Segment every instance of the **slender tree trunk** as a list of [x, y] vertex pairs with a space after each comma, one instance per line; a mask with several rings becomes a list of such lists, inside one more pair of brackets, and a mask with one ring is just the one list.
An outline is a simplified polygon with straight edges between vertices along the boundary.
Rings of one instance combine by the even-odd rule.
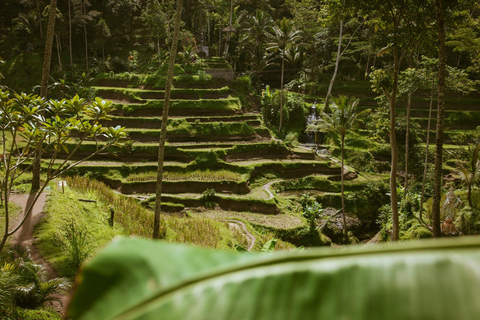
[[41, 39], [43, 39], [43, 29], [42, 16], [42, 12], [40, 6], [39, 0], [36, 0], [37, 11], [39, 16], [39, 20], [40, 34]]
[[365, 71], [364, 80], [368, 79], [367, 78], [368, 72], [368, 70], [370, 59], [370, 54], [368, 54], [368, 55]]
[[472, 183], [468, 183], [468, 187], [467, 198], [469, 206], [473, 208], [472, 197], [471, 198]]
[[[86, 22], [84, 19], [83, 26], [84, 31], [85, 47], [85, 53], [86, 69], [90, 68], [89, 67], [88, 58], [88, 42], [86, 26]], [[83, 2], [83, 13], [86, 17], [87, 12], [86, 11], [86, 5], [85, 0]]]
[[45, 44], [44, 57], [43, 68], [42, 72], [41, 85], [40, 96], [46, 99], [48, 90], [48, 82], [50, 74], [50, 69], [52, 53], [53, 43], [55, 32], [55, 22], [56, 16], [57, 0], [51, 0], [50, 3], [49, 17], [48, 22], [46, 40]]
[[406, 132], [405, 139], [406, 137], [405, 148], [405, 172], [404, 191], [405, 189], [404, 195], [405, 199], [407, 197], [408, 183], [408, 168], [409, 156], [409, 152], [410, 124], [410, 120], [412, 93], [410, 92], [409, 91], [407, 99], [406, 116]]
[[61, 72], [63, 68], [62, 67], [61, 57], [60, 46], [60, 41], [57, 33], [56, 36], [56, 41], [57, 53], [59, 65], [59, 66]]
[[[2, 239], [0, 242], [0, 252], [2, 252], [7, 240], [9, 236], [9, 230], [10, 218], [9, 213], [10, 215], [9, 209], [8, 202], [9, 204], [9, 199], [8, 176], [5, 176], [4, 181], [4, 183], [2, 187], [3, 189], [3, 196], [5, 200], [4, 219], [4, 234], [2, 235]], [[9, 172], [8, 163], [5, 163], [5, 167], [1, 168], [6, 170], [5, 171], [5, 172]], [[3, 139], [3, 142], [5, 142], [5, 139]]]
[[397, 176], [398, 158], [398, 151], [395, 128], [396, 126], [396, 112], [395, 108], [396, 104], [396, 98], [398, 87], [398, 76], [400, 65], [397, 46], [395, 44], [394, 51], [394, 79], [392, 91], [390, 99], [390, 130], [391, 160], [390, 192], [391, 194], [392, 222], [392, 241], [399, 241], [399, 232], [400, 228], [399, 224], [397, 188], [396, 180]]
[[[407, 96], [406, 117], [406, 134], [405, 139], [406, 137], [405, 148], [405, 170], [404, 193], [404, 199], [408, 198], [407, 197], [408, 185], [408, 171], [409, 153], [409, 149], [410, 145], [409, 141], [410, 135], [410, 121], [411, 115], [410, 110], [411, 112], [412, 95], [412, 91], [409, 91]], [[413, 62], [413, 56], [414, 55], [410, 54], [409, 64], [409, 68], [412, 68]]]
[[341, 193], [342, 207], [342, 211], [344, 238], [345, 243], [348, 243], [348, 236], [346, 219], [345, 210], [344, 188], [344, 140], [345, 136], [342, 136], [341, 139]]
[[427, 129], [426, 144], [425, 156], [424, 169], [422, 181], [422, 186], [420, 204], [420, 213], [419, 217], [422, 222], [423, 220], [423, 215], [422, 217], [423, 211], [424, 197], [424, 193], [426, 181], [426, 177], [428, 169], [429, 146], [431, 123], [433, 104], [434, 84], [435, 80], [432, 80], [432, 85], [430, 98], [430, 102], [429, 113]]
[[282, 57], [281, 76], [281, 87], [280, 106], [280, 113], [279, 130], [278, 128], [279, 133], [281, 132], [283, 119], [283, 105], [284, 83], [284, 60], [285, 60], [284, 56], [284, 52], [282, 52]]
[[437, 117], [436, 140], [435, 159], [434, 182], [432, 213], [433, 235], [435, 237], [441, 237], [440, 220], [440, 209], [442, 180], [442, 163], [444, 124], [445, 94], [446, 89], [445, 85], [446, 69], [445, 29], [445, 25], [444, 10], [442, 0], [435, 0], [435, 8], [437, 19], [439, 58], [438, 81], [438, 106]]
[[165, 148], [166, 136], [171, 90], [173, 80], [173, 76], [178, 43], [183, 0], [177, 0], [177, 7], [175, 21], [173, 38], [167, 76], [167, 81], [165, 89], [165, 94], [161, 126], [161, 134], [159, 144], [157, 178], [154, 221], [153, 236], [154, 240], [160, 238], [160, 224], [161, 202], [163, 175], [163, 171]]
[[70, 63], [72, 67], [73, 65], [73, 58], [72, 39], [72, 29], [71, 10], [71, 0], [68, 0], [68, 10], [69, 28], [69, 47]]
[[[40, 95], [43, 98], [47, 99], [48, 89], [48, 81], [50, 73], [50, 67], [51, 63], [53, 42], [55, 33], [55, 25], [57, 2], [56, 0], [51, 0], [50, 5], [49, 16], [47, 30], [45, 46], [43, 68], [42, 73]], [[32, 169], [32, 191], [39, 190], [40, 186], [40, 169], [41, 165], [42, 147], [40, 142], [37, 146], [34, 157], [34, 161]]]
[[341, 49], [343, 33], [343, 19], [340, 23], [339, 41], [338, 44], [336, 60], [334, 72], [330, 82], [325, 101], [325, 110], [328, 110], [330, 98], [334, 83], [338, 72], [339, 64], [341, 56]]

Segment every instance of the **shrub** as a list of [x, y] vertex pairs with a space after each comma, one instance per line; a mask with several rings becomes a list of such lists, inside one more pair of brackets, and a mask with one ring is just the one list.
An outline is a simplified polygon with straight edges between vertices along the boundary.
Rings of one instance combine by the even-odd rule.
[[476, 235], [480, 234], [480, 210], [476, 208], [473, 208], [469, 206], [465, 206], [460, 212], [458, 217], [455, 223], [457, 228], [461, 231], [466, 235]]
[[71, 264], [77, 269], [79, 268], [84, 261], [88, 258], [91, 253], [91, 249], [89, 243], [88, 230], [84, 227], [79, 225], [72, 220], [64, 227], [63, 234], [63, 245]]

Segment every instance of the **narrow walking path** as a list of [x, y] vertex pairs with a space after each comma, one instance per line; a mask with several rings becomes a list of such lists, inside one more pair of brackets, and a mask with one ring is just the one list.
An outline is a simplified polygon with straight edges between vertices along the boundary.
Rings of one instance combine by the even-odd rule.
[[265, 200], [269, 200], [273, 198], [274, 196], [270, 189], [270, 186], [275, 183], [283, 181], [283, 180], [279, 179], [281, 180], [278, 180], [272, 181], [266, 184], [262, 187], [267, 193], [270, 196]]
[[236, 220], [227, 220], [227, 222], [231, 223], [238, 226], [242, 229], [246, 236], [249, 240], [249, 245], [247, 249], [249, 252], [253, 248], [256, 242], [256, 237], [247, 230], [246, 226], [242, 221]]
[[[44, 266], [47, 274], [47, 280], [58, 278], [58, 275], [49, 262], [47, 262], [39, 252], [35, 245], [34, 230], [35, 226], [45, 215], [43, 210], [45, 206], [48, 194], [42, 193], [35, 204], [31, 213], [20, 228], [13, 236], [14, 242], [27, 246], [30, 250], [32, 260], [37, 264], [40, 264]], [[34, 195], [26, 194], [10, 194], [10, 201], [22, 208], [22, 213], [20, 216], [22, 218], [27, 206], [33, 201]], [[52, 303], [55, 308], [64, 316], [68, 299], [68, 295], [55, 295], [60, 299], [61, 303], [55, 302]]]

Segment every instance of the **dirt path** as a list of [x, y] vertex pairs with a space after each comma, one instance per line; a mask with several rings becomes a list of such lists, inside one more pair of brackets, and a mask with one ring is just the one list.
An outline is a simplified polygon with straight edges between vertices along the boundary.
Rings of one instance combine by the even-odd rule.
[[284, 180], [274, 180], [276, 181], [272, 181], [264, 185], [262, 188], [266, 191], [269, 196], [266, 200], [269, 200], [273, 198], [274, 196], [270, 189], [270, 186], [274, 183], [280, 182]]
[[246, 236], [249, 240], [249, 245], [247, 249], [249, 252], [253, 248], [256, 242], [256, 237], [247, 230], [246, 226], [242, 221], [236, 220], [227, 220], [227, 222], [239, 227], [242, 229]]
[[[58, 275], [51, 265], [43, 257], [39, 252], [35, 245], [34, 230], [35, 226], [45, 215], [43, 209], [46, 203], [47, 194], [42, 193], [39, 197], [33, 208], [32, 212], [21, 227], [13, 236], [13, 240], [17, 243], [27, 246], [30, 250], [32, 259], [35, 263], [43, 265], [45, 267], [47, 274], [47, 280], [53, 279], [58, 277]], [[10, 201], [11, 201], [22, 208], [22, 214], [27, 206], [34, 198], [29, 194], [14, 194], [10, 195]], [[65, 309], [67, 305], [68, 295], [55, 295], [60, 299], [61, 303], [55, 302], [52, 304], [63, 316], [65, 313]], [[24, 217], [21, 213], [19, 217]]]

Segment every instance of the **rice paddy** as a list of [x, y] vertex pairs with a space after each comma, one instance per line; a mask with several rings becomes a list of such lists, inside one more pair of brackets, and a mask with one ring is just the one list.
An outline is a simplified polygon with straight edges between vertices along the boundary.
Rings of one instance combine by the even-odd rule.
[[[184, 172], [179, 172], [165, 171], [163, 174], [163, 179], [166, 181], [240, 181], [242, 178], [242, 174], [226, 170], [208, 170], [199, 170]], [[157, 179], [157, 174], [154, 170], [149, 172], [145, 172], [133, 173], [126, 177], [125, 181], [132, 182], [136, 182], [153, 181]]]

